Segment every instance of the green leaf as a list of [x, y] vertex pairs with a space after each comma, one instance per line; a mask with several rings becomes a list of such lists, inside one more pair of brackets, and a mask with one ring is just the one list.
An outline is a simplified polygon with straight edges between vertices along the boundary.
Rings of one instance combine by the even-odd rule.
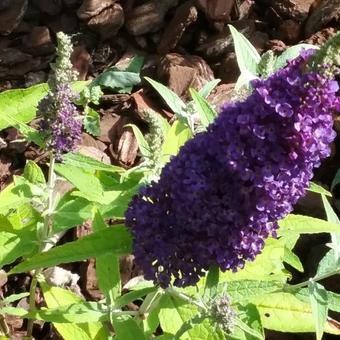
[[106, 204], [102, 204], [99, 208], [100, 212], [104, 218], [113, 218], [120, 219], [124, 218], [126, 210], [133, 196], [136, 194], [138, 187], [131, 188], [133, 189], [122, 191], [118, 191], [104, 192], [109, 194], [104, 196], [103, 202]]
[[147, 295], [156, 291], [158, 287], [153, 286], [152, 287], [140, 288], [142, 289], [132, 291], [125, 294], [121, 296], [116, 299], [114, 305], [116, 308], [120, 308]]
[[76, 167], [64, 164], [55, 164], [55, 171], [66, 179], [77, 188], [80, 192], [84, 193], [84, 197], [91, 201], [102, 203], [104, 203], [104, 193], [103, 188], [98, 178], [94, 174], [94, 172], [88, 169]]
[[246, 335], [248, 337], [247, 335], [250, 335], [251, 339], [257, 339], [264, 340], [263, 334], [259, 333], [255, 330], [250, 327], [245, 323], [242, 321], [238, 319], [236, 319], [235, 322], [236, 327], [240, 328]]
[[212, 108], [205, 98], [198, 93], [198, 92], [193, 89], [189, 89], [191, 95], [198, 114], [199, 114], [200, 119], [203, 126], [206, 127], [211, 123], [212, 123], [215, 118], [217, 115], [216, 111]]
[[[198, 314], [197, 307], [186, 303], [178, 299], [165, 294], [162, 296], [159, 304], [160, 306], [159, 318], [161, 327], [163, 332], [175, 335], [181, 327], [183, 323], [188, 321], [195, 317]], [[182, 336], [181, 340], [203, 339], [216, 340], [222, 340], [221, 334], [216, 332], [214, 326], [210, 324], [209, 320], [205, 319], [201, 324], [196, 325]]]
[[242, 73], [249, 73], [255, 76], [257, 75], [257, 66], [261, 59], [261, 58], [254, 46], [250, 43], [246, 37], [235, 29], [232, 25], [228, 25], [233, 38], [236, 56], [239, 68]]
[[11, 295], [7, 297], [2, 300], [2, 304], [5, 305], [15, 302], [24, 298], [28, 296], [29, 296], [29, 294], [28, 292], [24, 292], [24, 293], [15, 294], [11, 294]]
[[317, 340], [321, 340], [324, 332], [324, 328], [327, 320], [328, 312], [328, 307], [327, 292], [323, 286], [311, 280], [308, 285], [311, 306], [312, 308], [312, 313], [314, 318], [316, 333]]
[[118, 340], [146, 340], [146, 339], [143, 332], [138, 326], [136, 322], [131, 317], [125, 316], [120, 316], [122, 317], [114, 318], [113, 320], [113, 324], [116, 336], [115, 339]]
[[85, 87], [88, 86], [89, 81], [74, 81], [73, 83], [72, 81], [71, 87], [74, 92], [79, 93], [84, 90]]
[[142, 56], [135, 56], [130, 62], [128, 66], [125, 70], [125, 71], [137, 73], [140, 73], [142, 69], [144, 62], [144, 57]]
[[331, 191], [333, 191], [336, 185], [337, 186], [340, 182], [340, 169], [339, 169], [336, 174], [331, 184]]
[[222, 80], [218, 79], [214, 79], [205, 84], [198, 92], [202, 97], [207, 98], [214, 89], [220, 82]]
[[309, 186], [308, 191], [315, 192], [315, 193], [324, 194], [324, 195], [332, 197], [332, 194], [321, 186], [316, 184], [313, 182], [311, 182], [310, 184], [310, 188]]
[[248, 280], [242, 280], [238, 281], [231, 281], [227, 283], [227, 292], [230, 297], [233, 304], [238, 303], [243, 303], [248, 301], [253, 298], [258, 296], [262, 296], [275, 291], [282, 287], [282, 283], [275, 281], [270, 281]]
[[216, 296], [219, 282], [219, 267], [217, 266], [211, 266], [206, 277], [204, 291], [204, 298], [208, 300], [213, 298]]
[[236, 326], [235, 330], [230, 337], [231, 340], [245, 340], [264, 339], [264, 331], [262, 326], [261, 319], [260, 315], [255, 305], [249, 303], [245, 305], [239, 305], [237, 310], [238, 318], [236, 321]]
[[35, 269], [54, 266], [63, 263], [67, 263], [85, 260], [86, 259], [107, 254], [112, 254], [119, 256], [127, 254], [131, 252], [131, 235], [124, 226], [114, 226], [113, 228], [109, 228], [93, 233], [75, 241], [53, 248], [47, 252], [35, 255], [14, 267], [10, 272], [10, 274], [24, 272]]
[[196, 315], [198, 316], [195, 316], [191, 319], [183, 323], [179, 330], [178, 330], [174, 336], [174, 340], [180, 340], [182, 336], [196, 325], [198, 325], [202, 323], [206, 318], [206, 316]]
[[93, 204], [86, 199], [79, 197], [73, 197], [71, 193], [66, 193], [58, 203], [53, 215], [53, 233], [57, 233], [68, 229], [81, 224], [85, 221], [91, 218], [92, 214], [92, 210]]
[[[35, 232], [37, 223], [42, 221], [41, 215], [29, 204], [19, 204], [10, 212], [4, 217], [0, 215], [0, 223], [1, 221], [0, 231], [6, 231], [15, 233], [19, 235], [23, 234], [26, 241], [31, 231]], [[30, 239], [35, 242], [36, 238], [35, 234], [34, 237]]]
[[127, 127], [131, 127], [137, 140], [138, 145], [141, 153], [144, 158], [149, 158], [153, 155], [151, 155], [150, 147], [148, 144], [148, 143], [140, 130], [136, 125], [132, 124], [128, 124]]
[[303, 48], [304, 49], [317, 49], [319, 48], [315, 46], [310, 44], [299, 44], [288, 48], [277, 58], [275, 63], [274, 70], [275, 71], [282, 68], [286, 66], [288, 61], [294, 59], [299, 56]]
[[42, 133], [37, 130], [13, 117], [7, 116], [3, 116], [2, 118], [7, 122], [9, 126], [13, 126], [14, 127], [21, 132], [21, 133], [26, 140], [34, 143], [41, 147], [43, 147], [44, 143], [44, 139]]
[[[334, 223], [338, 225], [340, 225], [340, 223], [339, 219], [337, 215], [334, 211], [328, 200], [325, 195], [322, 194], [322, 200], [326, 213], [327, 219], [330, 223]], [[331, 237], [332, 241], [331, 246], [334, 250], [334, 256], [337, 263], [340, 259], [340, 234], [339, 232], [333, 233], [335, 232], [331, 233]]]
[[[340, 294], [334, 293], [335, 292], [326, 291], [329, 311], [330, 310], [340, 313]], [[304, 302], [309, 303], [310, 301], [309, 294], [309, 290], [306, 288], [302, 288], [304, 289], [301, 289], [297, 292], [295, 294], [296, 297]]]
[[[143, 327], [145, 335], [145, 336], [149, 338], [156, 331], [160, 324], [159, 319], [160, 306], [159, 303], [161, 298], [162, 297], [158, 295], [158, 296], [151, 304], [149, 308], [149, 312], [145, 320], [143, 320]], [[149, 298], [147, 297], [151, 295], [153, 299], [155, 295], [156, 293], [148, 295], [145, 299]]]
[[15, 233], [11, 233], [4, 231], [0, 231], [0, 268], [7, 264], [14, 262], [18, 258], [25, 255], [29, 254], [38, 247], [33, 243], [30, 239], [26, 240], [22, 237]]
[[108, 88], [112, 89], [114, 91], [121, 93], [131, 93], [133, 86], [138, 85], [141, 81], [139, 73], [119, 70], [117, 67], [112, 67], [102, 73], [92, 82], [90, 86], [95, 86], [99, 85]]
[[44, 184], [46, 183], [44, 175], [41, 169], [34, 161], [30, 160], [28, 160], [24, 168], [24, 177], [29, 181], [32, 183], [37, 184]]
[[111, 173], [121, 173], [126, 171], [123, 168], [103, 163], [93, 158], [77, 153], [69, 153], [63, 156], [63, 164], [68, 165], [94, 171], [103, 171]]
[[192, 132], [183, 122], [179, 121], [175, 121], [168, 132], [165, 138], [162, 148], [162, 152], [164, 160], [163, 161], [165, 164], [169, 160], [171, 155], [177, 155], [181, 146], [192, 137]]
[[39, 84], [26, 89], [18, 89], [5, 91], [0, 94], [0, 110], [1, 114], [0, 119], [0, 131], [12, 125], [5, 118], [14, 119], [19, 122], [26, 123], [31, 121], [35, 117], [36, 109], [38, 102], [47, 94], [48, 88], [47, 84]]
[[[100, 256], [96, 256], [96, 273], [99, 287], [104, 294], [106, 298], [108, 305], [113, 305], [115, 300], [121, 293], [121, 282], [120, 277], [119, 258], [117, 255], [108, 253]], [[96, 210], [92, 225], [94, 232], [99, 232], [108, 228], [108, 227], [100, 214], [98, 210]]]
[[153, 282], [149, 280], [145, 280], [142, 274], [131, 279], [124, 285], [124, 289], [129, 290], [137, 291], [138, 290], [148, 288], [153, 288], [154, 286]]
[[10, 211], [21, 205], [30, 201], [32, 197], [32, 194], [28, 185], [16, 185], [15, 183], [11, 183], [4, 189], [0, 193], [0, 214], [6, 215]]
[[288, 247], [285, 247], [284, 250], [284, 255], [283, 259], [286, 263], [290, 265], [294, 268], [301, 272], [304, 272], [304, 269], [302, 264], [298, 256], [291, 251]]
[[285, 218], [279, 222], [280, 227], [279, 232], [280, 235], [283, 235], [287, 233], [310, 234], [319, 233], [340, 232], [340, 225], [315, 218], [307, 216], [290, 214]]
[[145, 81], [146, 80], [150, 83], [163, 99], [169, 107], [178, 117], [182, 117], [185, 111], [186, 107], [186, 105], [178, 95], [162, 84], [147, 77], [144, 77]]
[[98, 112], [93, 109], [89, 107], [87, 107], [85, 116], [83, 120], [83, 124], [86, 131], [90, 134], [94, 136], [100, 136], [101, 132], [100, 129], [100, 117]]
[[[105, 340], [109, 338], [109, 333], [102, 323], [98, 322], [74, 323], [60, 323], [54, 322], [53, 325], [64, 339], [83, 340], [81, 339], [93, 340], [91, 339], [101, 340]], [[77, 295], [70, 291], [62, 288], [49, 286], [44, 282], [40, 282], [40, 286], [43, 292], [44, 298], [48, 308], [54, 308], [72, 305], [78, 303], [82, 303], [82, 299]]]
[[[19, 125], [18, 128], [23, 130], [24, 134], [30, 133], [31, 138], [40, 146], [41, 141], [35, 132], [35, 130], [21, 123], [29, 123], [36, 115], [37, 105], [42, 98], [47, 95], [48, 89], [48, 85], [45, 83], [41, 84], [35, 85], [25, 89], [8, 90], [0, 93], [0, 110], [1, 114], [0, 119], [0, 131], [10, 126]], [[77, 92], [81, 90], [86, 84], [85, 80], [72, 83], [73, 90]]]
[[108, 320], [108, 311], [104, 309], [102, 305], [98, 303], [92, 302], [83, 302], [79, 303], [71, 304], [55, 308], [51, 308], [38, 310], [32, 310], [28, 311], [22, 308], [17, 308], [8, 306], [0, 307], [0, 313], [18, 316], [22, 318], [41, 320], [50, 322], [63, 323], [74, 323], [81, 324], [89, 322], [105, 321]]
[[335, 253], [335, 249], [330, 249], [326, 254], [320, 261], [317, 269], [316, 276], [319, 276], [336, 271], [340, 269], [340, 262]]
[[237, 80], [236, 84], [235, 85], [234, 91], [242, 91], [250, 93], [251, 86], [250, 85], [250, 81], [257, 78], [257, 77], [250, 73], [251, 72], [246, 71], [246, 72], [241, 73]]
[[[255, 304], [261, 316], [262, 323], [265, 328], [282, 332], [314, 332], [315, 328], [314, 320], [310, 304], [302, 302], [292, 294], [279, 292], [264, 295], [253, 299], [251, 303]], [[340, 330], [329, 321], [328, 320], [325, 326], [325, 331], [332, 334], [340, 334]]]

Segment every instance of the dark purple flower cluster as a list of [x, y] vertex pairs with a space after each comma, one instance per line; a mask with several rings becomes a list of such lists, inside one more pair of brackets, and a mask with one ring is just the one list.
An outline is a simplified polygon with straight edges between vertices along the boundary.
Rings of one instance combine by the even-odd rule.
[[178, 154], [164, 167], [159, 181], [141, 189], [131, 202], [126, 214], [126, 224], [131, 229], [134, 239], [134, 253], [138, 264], [144, 269], [145, 278], [158, 282], [164, 287], [168, 286], [173, 278], [176, 286], [194, 285], [211, 265], [218, 265], [222, 271], [242, 268], [247, 260], [254, 260], [263, 248], [265, 239], [276, 232], [277, 222], [291, 212], [295, 203], [305, 192], [313, 175], [313, 168], [318, 167], [321, 160], [330, 154], [330, 143], [336, 138], [332, 126], [332, 112], [339, 107], [338, 84], [318, 74], [304, 71], [308, 53], [304, 54], [267, 79], [253, 81], [253, 93], [244, 101], [223, 106], [220, 114], [206, 131], [197, 135], [183, 146]]
[[41, 130], [47, 134], [47, 147], [55, 152], [56, 158], [60, 160], [62, 154], [73, 151], [79, 142], [81, 137], [82, 123], [77, 108], [72, 102], [75, 96], [69, 85], [56, 86], [56, 92], [50, 92], [39, 104], [38, 109], [43, 118], [41, 122]]

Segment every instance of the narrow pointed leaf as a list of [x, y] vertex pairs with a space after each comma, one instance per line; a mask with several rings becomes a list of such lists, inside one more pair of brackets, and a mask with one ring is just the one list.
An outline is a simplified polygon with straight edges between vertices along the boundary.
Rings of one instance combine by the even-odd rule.
[[115, 226], [91, 234], [80, 239], [54, 248], [47, 252], [35, 255], [14, 267], [9, 273], [10, 274], [24, 272], [35, 269], [54, 266], [59, 264], [80, 261], [93, 257], [109, 254], [114, 254], [118, 256], [125, 255], [131, 252], [131, 235], [124, 226]]
[[190, 93], [194, 102], [195, 106], [200, 118], [201, 122], [204, 127], [207, 127], [209, 124], [213, 122], [213, 121], [217, 115], [216, 111], [212, 108], [205, 98], [198, 93], [198, 92], [193, 89], [190, 89]]
[[312, 308], [312, 313], [314, 318], [316, 333], [317, 340], [321, 340], [323, 335], [328, 313], [328, 304], [327, 293], [324, 287], [316, 282], [310, 281], [308, 286], [311, 306]]

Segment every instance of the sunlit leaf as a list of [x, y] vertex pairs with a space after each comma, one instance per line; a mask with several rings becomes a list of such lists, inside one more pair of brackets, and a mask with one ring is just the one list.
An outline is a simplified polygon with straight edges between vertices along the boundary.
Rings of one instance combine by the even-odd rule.
[[[109, 333], [106, 327], [100, 322], [70, 323], [62, 323], [54, 322], [53, 325], [64, 339], [83, 340], [81, 339], [93, 340], [91, 339], [101, 340], [105, 340], [109, 338]], [[59, 287], [53, 287], [49, 286], [44, 282], [40, 282], [40, 286], [43, 292], [44, 298], [48, 308], [55, 308], [60, 307], [67, 306], [78, 303], [82, 303], [82, 299], [77, 295], [70, 291]]]
[[332, 194], [329, 191], [325, 189], [321, 186], [316, 184], [317, 183], [311, 182], [309, 187], [308, 190], [309, 191], [317, 193], [327, 195], [325, 196], [330, 196], [331, 198]]
[[87, 132], [92, 135], [95, 136], [99, 136], [100, 134], [100, 117], [98, 112], [93, 109], [88, 107], [86, 111], [86, 113], [83, 120], [83, 124], [86, 131]]
[[141, 328], [139, 328], [135, 320], [128, 316], [119, 316], [121, 317], [114, 318], [113, 321], [113, 325], [116, 335], [115, 339], [118, 340], [146, 340], [146, 339], [143, 332]]
[[320, 219], [302, 215], [291, 214], [279, 222], [280, 228], [278, 233], [282, 235], [288, 233], [308, 234], [319, 233], [340, 232], [340, 225], [326, 221]]
[[216, 111], [212, 108], [205, 98], [198, 93], [198, 92], [193, 89], [189, 89], [190, 93], [193, 99], [195, 107], [200, 118], [201, 122], [204, 127], [206, 127], [211, 123], [212, 123], [215, 118], [217, 115]]
[[[106, 298], [108, 305], [113, 305], [116, 298], [120, 296], [121, 292], [120, 268], [119, 265], [119, 256], [113, 253], [109, 253], [102, 255], [96, 256], [96, 273], [99, 287], [104, 294]], [[108, 227], [100, 214], [98, 210], [96, 210], [92, 225], [94, 232], [99, 232], [108, 228]]]
[[150, 147], [149, 147], [148, 143], [140, 130], [136, 125], [132, 124], [129, 124], [125, 126], [131, 127], [137, 140], [138, 146], [141, 153], [144, 158], [149, 158], [151, 155]]
[[[282, 332], [315, 332], [315, 325], [311, 307], [309, 303], [305, 303], [300, 300], [291, 293], [282, 293], [278, 292], [269, 294], [255, 298], [252, 301], [256, 306], [260, 312], [262, 323], [265, 328]], [[333, 334], [340, 334], [340, 330], [330, 322], [328, 320], [325, 326], [325, 332]]]
[[151, 79], [152, 78], [145, 77], [144, 79], [148, 81], [160, 95], [172, 111], [180, 117], [182, 117], [185, 111], [186, 105], [180, 97], [174, 92], [162, 84], [156, 81]]
[[[327, 218], [327, 220], [331, 223], [337, 224], [340, 225], [340, 223], [339, 219], [337, 215], [334, 211], [328, 200], [325, 195], [322, 194], [322, 200], [325, 210]], [[336, 263], [340, 261], [340, 233], [338, 232], [333, 232], [332, 231], [331, 236], [332, 241], [331, 246], [334, 251], [333, 255], [334, 255]]]
[[314, 318], [316, 333], [317, 340], [321, 340], [324, 332], [324, 328], [327, 320], [328, 310], [328, 304], [327, 293], [324, 287], [316, 282], [310, 281], [308, 285], [309, 294], [312, 311], [313, 318]]
[[14, 267], [10, 272], [10, 274], [25, 272], [34, 269], [54, 266], [63, 263], [67, 263], [85, 260], [89, 258], [107, 254], [114, 254], [118, 256], [127, 254], [131, 252], [131, 235], [124, 226], [116, 226], [114, 227], [103, 230], [93, 233], [75, 241], [64, 244], [51, 249], [47, 252], [35, 255]]
[[255, 76], [257, 75], [257, 64], [260, 62], [261, 58], [259, 54], [255, 48], [244, 35], [236, 30], [232, 25], [228, 25], [233, 38], [237, 60], [238, 65], [241, 73], [250, 73]]
[[180, 147], [184, 145], [186, 141], [192, 137], [192, 133], [186, 125], [180, 121], [175, 121], [168, 132], [165, 138], [162, 148], [163, 160], [165, 164], [169, 160], [170, 156], [175, 155], [179, 152]]

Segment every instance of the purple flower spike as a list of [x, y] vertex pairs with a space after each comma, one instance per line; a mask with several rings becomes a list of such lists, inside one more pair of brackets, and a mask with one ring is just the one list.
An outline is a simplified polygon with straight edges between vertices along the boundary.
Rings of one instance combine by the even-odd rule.
[[174, 278], [174, 285], [182, 287], [195, 284], [212, 265], [218, 265], [222, 271], [229, 270], [235, 271], [245, 265], [245, 261], [252, 260], [262, 251], [265, 239], [270, 235], [275, 236], [278, 226], [277, 222], [291, 212], [295, 203], [305, 192], [313, 175], [312, 170], [320, 165], [321, 160], [330, 154], [330, 144], [335, 137], [332, 127], [332, 113], [339, 105], [339, 99], [336, 94], [337, 88], [332, 81], [315, 73], [303, 73], [303, 67], [310, 53], [305, 53], [265, 80], [257, 80], [252, 83], [255, 90], [245, 101], [224, 105], [220, 114], [207, 130], [197, 135], [183, 146], [178, 154], [164, 167], [159, 181], [141, 189], [131, 202], [126, 213], [126, 223], [134, 236], [134, 253], [137, 263], [143, 268], [146, 279], [153, 280], [166, 288]]
[[79, 142], [81, 138], [82, 122], [80, 118], [79, 113], [76, 107], [72, 102], [74, 95], [69, 85], [61, 85], [56, 88], [56, 93], [50, 92], [39, 104], [38, 109], [43, 118], [41, 122], [41, 131], [48, 133], [48, 139], [47, 147], [54, 151], [57, 160], [61, 160], [63, 154], [74, 150]]

